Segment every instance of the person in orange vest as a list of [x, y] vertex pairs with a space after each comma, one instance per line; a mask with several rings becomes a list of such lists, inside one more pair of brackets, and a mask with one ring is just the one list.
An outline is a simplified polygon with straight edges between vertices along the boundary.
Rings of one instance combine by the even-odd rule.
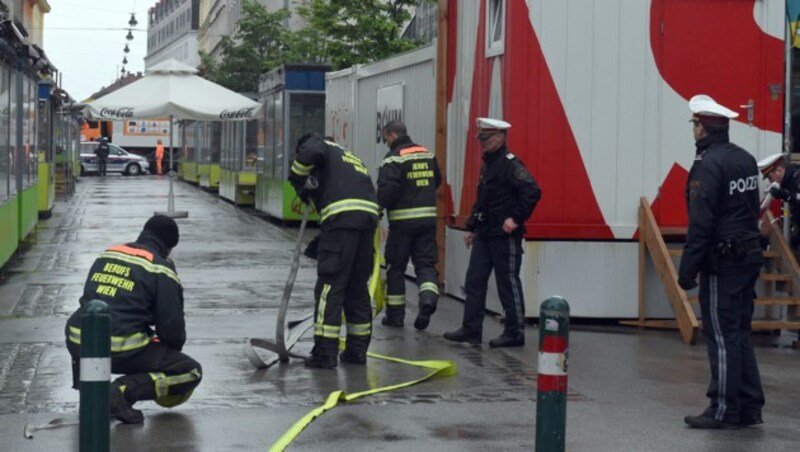
[[158, 138], [155, 154], [156, 160], [157, 174], [162, 176], [162, 162], [164, 155], [164, 147], [161, 140]]

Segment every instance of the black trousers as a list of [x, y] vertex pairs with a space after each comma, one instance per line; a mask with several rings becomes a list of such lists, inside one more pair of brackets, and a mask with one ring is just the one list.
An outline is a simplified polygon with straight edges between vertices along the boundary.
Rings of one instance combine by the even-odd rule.
[[709, 361], [711, 369], [711, 380], [707, 393], [710, 403], [705, 413], [717, 420], [734, 423], [738, 423], [741, 416], [750, 417], [760, 416], [762, 408], [765, 402], [757, 363], [751, 342], [751, 324], [754, 307], [754, 287], [762, 266], [750, 264], [736, 271], [712, 275], [701, 273], [699, 295], [704, 334], [707, 344]]
[[107, 175], [106, 174], [107, 164], [107, 159], [105, 158], [98, 158], [98, 175], [103, 176]]
[[312, 354], [320, 356], [335, 356], [338, 351], [338, 344], [343, 312], [347, 325], [347, 338], [346, 347], [351, 353], [366, 354], [371, 339], [372, 310], [368, 287], [368, 282], [373, 268], [373, 243], [375, 227], [367, 229], [322, 229], [319, 236], [318, 255], [318, 277], [315, 288], [315, 322], [314, 337], [315, 345]]
[[[202, 379], [202, 368], [199, 363], [187, 355], [156, 341], [148, 345], [141, 351], [132, 355], [123, 357], [112, 357], [111, 370], [113, 374], [125, 374], [114, 381], [125, 386], [125, 396], [132, 403], [143, 400], [154, 400], [161, 406], [172, 407], [185, 402]], [[67, 340], [67, 346], [72, 358], [73, 372], [73, 388], [79, 389], [79, 379], [80, 346]]]
[[462, 327], [465, 333], [471, 336], [481, 338], [486, 299], [488, 280], [493, 269], [494, 270], [499, 297], [505, 314], [504, 333], [513, 336], [523, 334], [525, 309], [522, 285], [519, 277], [522, 257], [522, 235], [507, 235], [487, 238], [476, 235], [473, 242], [465, 283], [466, 300]]
[[438, 253], [436, 239], [436, 226], [425, 225], [410, 227], [405, 225], [401, 228], [390, 226], [390, 230], [385, 247], [385, 255], [387, 266], [387, 316], [404, 318], [405, 310], [405, 271], [410, 258], [416, 274], [416, 282], [419, 289], [419, 307], [430, 306], [435, 310], [439, 294], [438, 287], [438, 274], [436, 267]]

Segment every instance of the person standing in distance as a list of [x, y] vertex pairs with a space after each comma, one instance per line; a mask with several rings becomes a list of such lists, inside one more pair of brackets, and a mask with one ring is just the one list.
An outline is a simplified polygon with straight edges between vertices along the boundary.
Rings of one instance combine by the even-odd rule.
[[105, 137], [101, 137], [97, 146], [94, 152], [98, 159], [98, 176], [106, 176], [107, 165], [107, 161], [110, 153], [110, 147], [108, 143], [108, 139]]
[[489, 341], [490, 347], [514, 347], [524, 345], [524, 300], [520, 274], [522, 251], [522, 241], [525, 230], [524, 223], [531, 215], [541, 196], [541, 191], [537, 183], [520, 159], [506, 149], [506, 134], [511, 125], [505, 121], [488, 118], [477, 118], [478, 138], [483, 150], [483, 163], [478, 184], [477, 199], [466, 225], [468, 230], [464, 237], [465, 245], [472, 248], [465, 283], [466, 298], [464, 305], [464, 315], [461, 329], [443, 334], [450, 341], [478, 344], [482, 343], [482, 330], [489, 274], [494, 270], [500, 299], [505, 315], [504, 332], [498, 337]]
[[729, 141], [729, 121], [739, 115], [714, 101], [710, 96], [700, 94], [691, 98], [689, 104], [696, 148], [696, 155], [687, 180], [686, 193], [689, 221], [687, 239], [680, 264], [678, 283], [685, 291], [697, 287], [696, 277], [700, 274], [699, 295], [703, 333], [706, 340], [711, 371], [711, 379], [707, 392], [710, 404], [701, 414], [683, 418], [688, 427], [703, 429], [733, 429], [762, 423], [762, 408], [765, 402], [756, 359], [750, 339], [755, 287], [763, 262], [758, 230], [759, 208], [759, 170], [755, 157]]
[[162, 163], [164, 156], [164, 146], [161, 140], [162, 139], [158, 139], [155, 151], [155, 157], [156, 163], [157, 175], [162, 175]]

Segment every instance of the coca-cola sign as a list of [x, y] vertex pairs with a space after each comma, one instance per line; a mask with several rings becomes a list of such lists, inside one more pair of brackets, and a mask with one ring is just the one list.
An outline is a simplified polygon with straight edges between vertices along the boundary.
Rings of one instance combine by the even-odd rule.
[[106, 107], [101, 109], [100, 115], [104, 117], [127, 118], [131, 118], [135, 115], [132, 107], [122, 107], [115, 109]]
[[248, 108], [241, 108], [237, 110], [230, 110], [226, 109], [221, 112], [219, 116], [222, 119], [237, 119], [250, 118], [255, 110], [255, 107]]

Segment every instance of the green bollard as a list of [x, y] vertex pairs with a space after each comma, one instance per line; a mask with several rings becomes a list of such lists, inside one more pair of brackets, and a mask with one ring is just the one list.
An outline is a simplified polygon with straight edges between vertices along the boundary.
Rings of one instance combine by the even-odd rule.
[[539, 346], [537, 388], [536, 432], [536, 452], [556, 452], [565, 450], [566, 407], [569, 321], [569, 305], [563, 298], [555, 296], [544, 301], [540, 306], [539, 327]]
[[91, 300], [85, 307], [81, 317], [80, 380], [80, 452], [108, 452], [110, 447], [109, 396], [109, 385], [111, 373], [110, 332], [110, 316], [108, 306], [101, 300]]

